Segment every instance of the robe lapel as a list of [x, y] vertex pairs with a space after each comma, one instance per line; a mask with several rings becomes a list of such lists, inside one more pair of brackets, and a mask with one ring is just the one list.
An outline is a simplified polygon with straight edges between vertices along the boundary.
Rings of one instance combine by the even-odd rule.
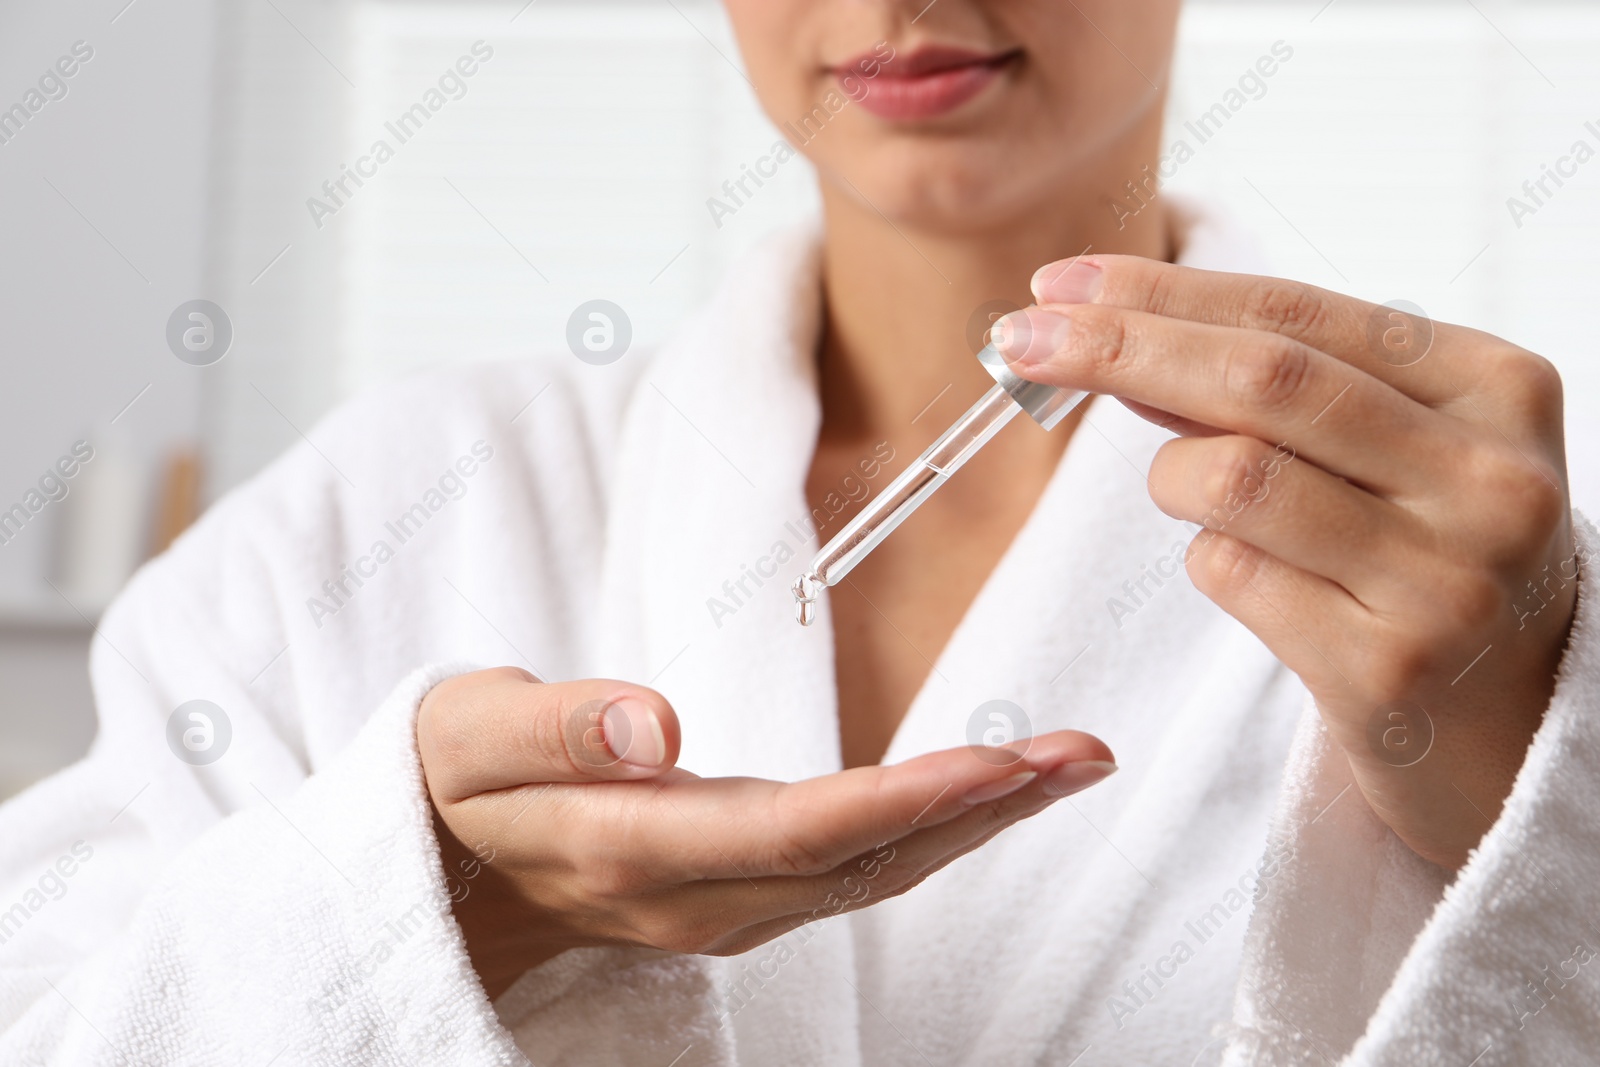
[[813, 352], [820, 318], [815, 236], [803, 232], [783, 235], [761, 247], [743, 274], [665, 350], [644, 374], [627, 420], [608, 544], [606, 644], [630, 677], [649, 681], [673, 701], [685, 727], [682, 765], [703, 775], [746, 775], [790, 779], [831, 772], [839, 765], [830, 632], [825, 628], [802, 629], [794, 622], [788, 585], [816, 549], [803, 489], [819, 424]]
[[[736, 775], [795, 780], [837, 771], [841, 766], [831, 631], [825, 619], [807, 630], [795, 622], [788, 586], [817, 548], [803, 490], [820, 422], [814, 357], [821, 315], [816, 235], [804, 231], [773, 238], [644, 374], [628, 417], [611, 513], [600, 643], [607, 671], [656, 686], [674, 705], [685, 733], [680, 765], [704, 776]], [[835, 920], [802, 930], [736, 959], [703, 959], [707, 1017], [719, 1038], [731, 1027], [739, 1063], [797, 1062], [844, 1067], [859, 1063], [853, 953], [847, 921]]]

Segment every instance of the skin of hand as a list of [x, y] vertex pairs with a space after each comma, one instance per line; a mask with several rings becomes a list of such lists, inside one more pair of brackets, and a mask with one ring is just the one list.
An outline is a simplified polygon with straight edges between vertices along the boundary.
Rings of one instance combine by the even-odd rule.
[[1190, 546], [1186, 569], [1197, 588], [1254, 632], [1306, 684], [1372, 810], [1415, 852], [1442, 867], [1459, 868], [1498, 815], [1548, 705], [1575, 609], [1578, 569], [1566, 476], [1561, 378], [1549, 362], [1496, 337], [1297, 283], [1187, 269], [1133, 257], [1090, 256], [1048, 264], [1032, 279], [1037, 305], [1000, 320], [993, 337], [1022, 377], [1118, 397], [1135, 412], [1180, 434], [1157, 452], [1149, 473], [1149, 495], [1164, 513], [1203, 526]]
[[596, 679], [548, 685], [516, 667], [460, 675], [434, 686], [418, 710], [417, 737], [454, 912], [486, 992], [495, 998], [527, 970], [573, 947], [640, 946], [681, 953], [733, 955], [770, 941], [805, 923], [894, 897], [1011, 825], [1106, 777], [1116, 769], [1106, 745], [1087, 734], [1065, 731], [1038, 736], [1007, 751], [956, 749], [924, 755], [897, 765], [860, 767], [794, 784], [748, 778], [704, 779], [675, 766], [681, 737], [675, 712], [659, 692], [623, 682]]

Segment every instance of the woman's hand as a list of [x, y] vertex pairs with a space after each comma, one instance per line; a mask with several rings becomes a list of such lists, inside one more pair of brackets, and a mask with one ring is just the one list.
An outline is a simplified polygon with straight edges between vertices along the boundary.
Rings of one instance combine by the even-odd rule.
[[501, 668], [450, 678], [430, 691], [419, 710], [418, 741], [455, 911], [476, 969], [493, 998], [525, 971], [573, 946], [626, 945], [719, 955], [739, 954], [807, 923], [898, 895], [1003, 829], [1115, 771], [1107, 746], [1086, 734], [1057, 731], [1008, 751], [951, 749], [892, 766], [863, 767], [793, 784], [743, 778], [703, 779], [675, 767], [680, 737], [674, 712], [661, 695], [644, 687], [600, 679], [547, 685], [519, 668]]
[[1204, 526], [1192, 543], [1186, 568], [1197, 587], [1259, 636], [1307, 685], [1372, 809], [1417, 853], [1440, 865], [1459, 868], [1501, 809], [1548, 703], [1574, 611], [1577, 571], [1564, 460], [1561, 381], [1549, 362], [1490, 335], [1274, 278], [1204, 272], [1129, 257], [1095, 256], [1048, 265], [1033, 278], [1038, 306], [1002, 319], [994, 337], [1020, 376], [1110, 395], [1181, 436], [1160, 448], [1149, 473], [1150, 496], [1165, 513]]

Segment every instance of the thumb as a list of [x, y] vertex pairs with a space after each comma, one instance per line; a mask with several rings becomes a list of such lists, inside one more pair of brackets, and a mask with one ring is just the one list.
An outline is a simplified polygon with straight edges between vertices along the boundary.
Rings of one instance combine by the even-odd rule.
[[500, 668], [446, 679], [427, 695], [419, 712], [418, 740], [431, 789], [457, 799], [488, 791], [539, 783], [631, 780], [656, 776], [673, 768], [679, 751], [680, 735], [675, 713], [662, 694], [646, 687], [603, 678], [549, 684], [518, 668]]

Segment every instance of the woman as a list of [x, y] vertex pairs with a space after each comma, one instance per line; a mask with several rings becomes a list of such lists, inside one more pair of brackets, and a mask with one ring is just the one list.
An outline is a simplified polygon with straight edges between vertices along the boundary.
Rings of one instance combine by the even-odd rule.
[[[1579, 613], [1579, 569], [1596, 536], [1567, 504], [1559, 382], [1548, 363], [1501, 340], [1258, 275], [1225, 224], [1127, 191], [1156, 159], [1178, 0], [941, 0], [936, 4], [728, 0], [750, 78], [770, 117], [793, 124], [822, 177], [821, 231], [775, 238], [662, 353], [603, 370], [565, 360], [455, 371], [352, 404], [144, 571], [106, 618], [93, 663], [103, 730], [90, 758], [0, 810], [8, 885], [6, 1062], [850, 1064], [919, 1063], [1578, 1063], [1595, 1047], [1600, 994], [1587, 968], [1600, 941], [1595, 634]], [[1049, 434], [1018, 419], [825, 600], [818, 627], [795, 627], [785, 588], [813, 550], [990, 381], [967, 342], [1004, 306], [994, 337], [1021, 376], [1109, 396]]]

